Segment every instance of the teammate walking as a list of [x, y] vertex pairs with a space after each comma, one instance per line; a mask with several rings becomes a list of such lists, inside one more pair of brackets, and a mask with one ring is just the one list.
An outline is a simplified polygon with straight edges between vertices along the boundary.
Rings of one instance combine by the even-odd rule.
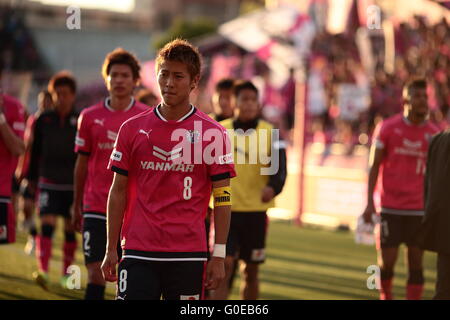
[[403, 94], [404, 100], [404, 112], [387, 119], [377, 126], [375, 130], [370, 159], [370, 169], [368, 183], [368, 203], [363, 215], [365, 222], [372, 222], [372, 214], [376, 212], [373, 197], [378, 178], [380, 175], [381, 207], [381, 221], [377, 233], [377, 240], [378, 262], [381, 269], [381, 282], [380, 299], [385, 300], [393, 299], [392, 288], [394, 269], [398, 254], [398, 249], [401, 243], [406, 243], [407, 250], [408, 271], [409, 275], [406, 290], [406, 298], [412, 300], [421, 299], [423, 290], [424, 281], [422, 261], [424, 251], [419, 248], [417, 235], [424, 213], [423, 185], [428, 145], [433, 135], [438, 132], [438, 128], [428, 121], [427, 84], [425, 80], [416, 79], [410, 82], [405, 86]]
[[[156, 70], [160, 92], [163, 100], [160, 105], [125, 122], [120, 129], [109, 166], [115, 173], [108, 200], [107, 215], [107, 252], [101, 268], [107, 281], [118, 281], [118, 299], [160, 299], [161, 295], [165, 299], [173, 300], [186, 299], [203, 299], [204, 284], [207, 290], [216, 288], [224, 276], [225, 245], [228, 233], [231, 195], [229, 181], [235, 174], [230, 153], [225, 152], [230, 147], [224, 128], [189, 103], [189, 96], [200, 80], [201, 60], [198, 50], [186, 41], [177, 39], [169, 43], [159, 51], [156, 61]], [[215, 196], [215, 246], [212, 259], [208, 262], [205, 276], [206, 252], [205, 225], [204, 220], [212, 188]], [[116, 272], [117, 256], [116, 247], [120, 231], [123, 254], [117, 277]], [[214, 136], [213, 140], [205, 138], [209, 134]]]
[[74, 186], [73, 219], [74, 227], [80, 232], [82, 224], [83, 244], [85, 262], [88, 272], [88, 283], [84, 299], [91, 300], [100, 300], [104, 299], [105, 283], [100, 267], [105, 254], [106, 244], [106, 210], [107, 198], [114, 174], [106, 168], [120, 127], [124, 121], [148, 109], [149, 107], [133, 99], [133, 92], [139, 81], [140, 66], [136, 57], [124, 49], [119, 48], [107, 54], [103, 66], [103, 76], [110, 96], [95, 105], [83, 110], [79, 116], [75, 150], [78, 154], [74, 174]]
[[75, 138], [78, 114], [74, 109], [73, 104], [75, 100], [76, 88], [76, 82], [72, 75], [66, 72], [61, 72], [52, 77], [47, 88], [52, 95], [55, 104], [54, 109], [44, 112], [36, 121], [33, 132], [34, 139], [31, 149], [30, 167], [27, 178], [33, 192], [38, 186], [39, 198], [39, 211], [41, 223], [41, 231], [37, 238], [36, 251], [38, 263], [38, 271], [33, 273], [33, 277], [40, 286], [47, 290], [49, 263], [51, 256], [53, 234], [58, 216], [62, 216], [64, 220], [64, 226], [63, 265], [61, 283], [64, 287], [67, 277], [67, 268], [72, 264], [76, 248], [76, 239], [75, 232], [70, 219], [70, 209], [73, 198], [73, 173], [76, 155], [73, 151]]

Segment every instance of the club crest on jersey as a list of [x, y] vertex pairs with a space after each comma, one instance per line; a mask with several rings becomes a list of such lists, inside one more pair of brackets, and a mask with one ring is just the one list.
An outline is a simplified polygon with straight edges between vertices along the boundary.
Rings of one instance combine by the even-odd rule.
[[186, 134], [186, 138], [189, 142], [193, 144], [198, 142], [200, 139], [200, 135], [199, 131], [195, 130], [187, 130]]

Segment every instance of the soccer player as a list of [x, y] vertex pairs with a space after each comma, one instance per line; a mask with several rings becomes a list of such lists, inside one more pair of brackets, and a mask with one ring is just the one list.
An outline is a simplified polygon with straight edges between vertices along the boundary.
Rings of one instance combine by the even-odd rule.
[[138, 91], [136, 95], [136, 99], [140, 102], [146, 105], [153, 107], [159, 104], [160, 100], [158, 96], [154, 94], [151, 90], [144, 88]]
[[[0, 180], [0, 244], [15, 243], [16, 229], [15, 214], [13, 210], [11, 201], [12, 187], [12, 179], [16, 168], [18, 157], [25, 152], [25, 146], [23, 140], [23, 136], [25, 127], [24, 118], [24, 108], [17, 100], [3, 93], [0, 87]], [[2, 67], [0, 64], [0, 80], [1, 78]]]
[[[167, 44], [160, 50], [156, 59], [156, 69], [158, 84], [163, 101], [157, 107], [127, 121], [121, 126], [109, 166], [115, 173], [108, 200], [107, 213], [107, 250], [102, 266], [102, 271], [107, 281], [118, 281], [118, 299], [158, 299], [162, 297], [169, 300], [202, 299], [204, 286], [208, 289], [215, 289], [224, 276], [225, 245], [228, 233], [231, 197], [229, 184], [230, 178], [235, 176], [229, 141], [224, 128], [190, 103], [189, 96], [198, 84], [200, 78], [201, 60], [198, 50], [186, 41], [178, 39]], [[205, 268], [207, 258], [204, 220], [212, 188], [215, 196], [215, 248], [211, 259]], [[116, 276], [117, 255], [116, 247], [120, 230], [123, 256]]]
[[233, 106], [232, 101], [234, 80], [230, 78], [224, 78], [217, 83], [215, 87], [215, 91], [212, 97], [213, 115], [214, 119], [219, 122], [233, 117]]
[[65, 241], [63, 247], [63, 266], [61, 283], [64, 287], [67, 277], [67, 268], [72, 264], [76, 247], [76, 239], [75, 232], [70, 219], [70, 209], [73, 199], [73, 172], [76, 158], [76, 154], [73, 152], [75, 139], [78, 114], [74, 109], [73, 105], [76, 93], [76, 81], [69, 72], [59, 72], [50, 79], [48, 90], [51, 94], [55, 104], [54, 109], [44, 112], [36, 120], [33, 132], [34, 139], [31, 148], [30, 166], [27, 178], [33, 192], [38, 186], [39, 209], [41, 228], [40, 233], [37, 237], [36, 252], [38, 263], [38, 271], [33, 273], [33, 277], [40, 286], [47, 290], [49, 262], [51, 255], [53, 234], [58, 216], [62, 216], [64, 220]]
[[423, 268], [422, 264], [423, 252], [419, 247], [417, 241], [417, 232], [420, 226], [424, 211], [423, 183], [427, 156], [427, 150], [431, 137], [439, 131], [432, 123], [427, 120], [429, 110], [427, 102], [427, 84], [425, 80], [415, 79], [406, 84], [403, 91], [404, 105], [404, 112], [389, 118], [378, 125], [374, 133], [374, 140], [371, 151], [370, 160], [370, 169], [368, 181], [368, 204], [362, 216], [367, 223], [372, 223], [372, 215], [376, 212], [373, 197], [378, 178], [380, 175], [381, 207], [381, 222], [376, 232], [377, 236], [377, 243], [378, 261], [381, 271], [381, 280], [380, 299], [385, 300], [393, 299], [392, 286], [395, 265], [400, 244], [405, 243], [407, 247], [408, 268], [409, 274], [406, 290], [406, 298], [412, 300], [421, 299], [424, 283]]
[[75, 150], [78, 154], [74, 174], [74, 199], [72, 215], [74, 226], [79, 232], [82, 228], [85, 263], [88, 271], [88, 283], [85, 295], [85, 300], [104, 300], [105, 282], [100, 267], [105, 254], [106, 244], [106, 208], [108, 192], [113, 178], [113, 173], [106, 168], [120, 127], [124, 121], [148, 109], [149, 107], [133, 99], [133, 92], [139, 81], [140, 65], [136, 57], [122, 48], [118, 48], [107, 54], [103, 64], [102, 74], [110, 96], [95, 105], [83, 110], [78, 120], [78, 130], [75, 145]]
[[28, 184], [28, 181], [23, 177], [26, 177], [28, 172], [31, 149], [31, 147], [33, 140], [33, 131], [36, 120], [42, 113], [53, 108], [53, 102], [51, 94], [46, 90], [42, 90], [38, 95], [38, 110], [27, 118], [24, 138], [25, 142], [25, 154], [19, 159], [19, 163], [16, 172], [21, 182], [20, 190], [20, 194], [23, 199], [24, 225], [25, 230], [29, 231], [29, 236], [26, 244], [24, 250], [26, 254], [30, 255], [34, 252], [35, 246], [35, 238], [37, 235], [37, 231], [34, 219], [35, 204], [36, 198], [36, 194]]
[[[228, 119], [220, 123], [227, 129], [234, 129], [234, 158], [237, 176], [231, 183], [233, 199], [230, 227], [226, 250], [225, 268], [226, 272], [225, 280], [215, 293], [214, 298], [221, 300], [227, 299], [229, 292], [228, 284], [233, 273], [233, 265], [242, 260], [243, 281], [241, 285], [241, 297], [246, 300], [257, 300], [259, 295], [259, 265], [265, 261], [265, 244], [268, 220], [266, 210], [274, 206], [274, 197], [282, 191], [287, 174], [286, 161], [285, 142], [272, 135], [273, 126], [260, 118], [260, 107], [257, 88], [249, 81], [237, 82], [234, 88], [235, 106], [237, 113], [233, 119]], [[262, 174], [262, 168], [266, 167], [258, 153], [262, 152], [264, 145], [261, 141], [262, 136], [267, 143], [263, 154], [271, 157], [271, 165], [278, 166], [278, 170], [269, 175]], [[245, 161], [240, 160], [240, 154], [244, 156]], [[255, 161], [249, 160], [256, 154]]]

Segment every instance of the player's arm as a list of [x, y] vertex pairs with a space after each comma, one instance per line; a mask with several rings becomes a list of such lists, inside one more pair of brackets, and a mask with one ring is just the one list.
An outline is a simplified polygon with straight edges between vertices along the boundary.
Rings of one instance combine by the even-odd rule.
[[7, 122], [6, 118], [3, 112], [3, 98], [0, 101], [0, 135], [6, 147], [12, 155], [17, 156], [22, 155], [25, 151], [25, 145], [22, 139], [14, 133], [14, 132]]
[[89, 156], [81, 153], [78, 153], [77, 159], [75, 164], [74, 173], [74, 195], [72, 212], [72, 222], [74, 226], [77, 231], [81, 232], [82, 210], [82, 202], [84, 191], [85, 183], [87, 175], [88, 169], [88, 162]]
[[382, 161], [384, 153], [384, 148], [378, 147], [374, 143], [371, 148], [369, 162], [369, 168], [370, 166], [368, 179], [367, 200], [367, 206], [363, 214], [363, 219], [364, 217], [365, 222], [370, 223], [372, 222], [372, 215], [375, 211], [375, 207], [373, 197], [378, 177], [380, 165]]
[[[275, 173], [269, 176], [269, 181], [267, 185], [263, 189], [261, 198], [262, 202], [268, 202], [272, 200], [276, 196], [281, 193], [285, 183], [287, 174], [287, 162], [286, 151], [285, 147], [286, 143], [282, 140], [278, 140], [273, 142], [272, 147], [273, 152], [277, 153], [277, 157], [272, 157], [272, 161], [278, 161], [278, 164], [275, 166], [279, 169]], [[273, 162], [271, 166], [274, 166]]]
[[230, 179], [228, 178], [213, 182], [214, 208], [215, 241], [214, 250], [211, 259], [208, 264], [206, 286], [207, 289], [216, 289], [225, 277], [225, 269], [224, 264], [226, 243], [227, 241], [229, 229], [231, 212], [231, 196]]
[[103, 275], [106, 281], [117, 281], [116, 266], [118, 262], [117, 249], [117, 245], [119, 238], [125, 209], [126, 205], [128, 176], [117, 173], [114, 173], [114, 178], [109, 193], [107, 207], [107, 242], [105, 258], [102, 264], [102, 269]]
[[39, 174], [39, 169], [41, 156], [42, 144], [42, 140], [43, 140], [42, 136], [41, 121], [42, 117], [37, 119], [33, 129], [33, 140], [30, 147], [31, 152], [30, 153], [29, 168], [28, 173], [26, 178], [27, 178], [29, 185], [33, 193], [36, 189], [38, 176]]

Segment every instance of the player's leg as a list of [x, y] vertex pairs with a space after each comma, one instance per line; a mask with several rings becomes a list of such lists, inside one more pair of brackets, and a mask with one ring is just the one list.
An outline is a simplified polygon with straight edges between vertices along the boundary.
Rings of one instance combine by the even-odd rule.
[[169, 262], [162, 262], [163, 268], [162, 267], [161, 288], [164, 301], [165, 300], [204, 300], [204, 283], [206, 275], [206, 269], [207, 261], [171, 261]]
[[21, 193], [23, 200], [23, 210], [25, 219], [24, 224], [29, 233], [28, 239], [24, 249], [25, 253], [29, 255], [33, 254], [35, 248], [36, 242], [37, 230], [34, 217], [35, 207], [35, 195], [30, 189], [27, 185], [22, 185], [21, 189]]
[[405, 240], [407, 247], [408, 275], [409, 273], [406, 289], [406, 298], [409, 300], [420, 300], [422, 296], [425, 281], [423, 271], [423, 250], [419, 247], [419, 243], [417, 241], [417, 233], [420, 229], [422, 220], [422, 216], [406, 216], [404, 219]]
[[161, 262], [147, 261], [136, 259], [123, 259], [119, 264], [118, 270], [117, 293], [116, 300], [159, 300], [161, 296]]
[[265, 242], [267, 231], [268, 221], [266, 212], [247, 212], [249, 213], [244, 213], [246, 232], [242, 237], [240, 257], [245, 263], [241, 266], [241, 271], [242, 279], [240, 292], [243, 300], [256, 300], [259, 296], [259, 265], [265, 261]]
[[10, 198], [4, 197], [0, 197], [0, 244], [7, 244], [15, 242], [15, 225], [16, 227], [15, 219], [15, 215]]
[[377, 239], [377, 244], [378, 264], [380, 268], [381, 285], [380, 292], [380, 300], [392, 300], [393, 298], [392, 290], [395, 264], [398, 256], [398, 249], [401, 242], [401, 235], [402, 231], [401, 224], [401, 217], [382, 213], [381, 216], [381, 222], [376, 231]]
[[[48, 281], [49, 263], [51, 257], [52, 249], [52, 241], [57, 219], [57, 215], [51, 212], [47, 212], [45, 211], [40, 213], [41, 230], [36, 239], [36, 256], [38, 264], [38, 271], [33, 273], [33, 277], [36, 282], [43, 288], [47, 290]], [[43, 208], [41, 205], [41, 209]]]
[[243, 278], [241, 284], [241, 296], [243, 300], [257, 300], [259, 296], [259, 263], [244, 262], [241, 267], [241, 273]]
[[435, 294], [433, 298], [435, 300], [450, 300], [450, 255], [448, 254], [439, 252], [437, 256], [437, 273], [436, 286], [436, 290]]
[[71, 191], [61, 191], [60, 194], [61, 204], [60, 211], [64, 219], [64, 233], [63, 256], [63, 265], [62, 274], [64, 283], [62, 283], [65, 287], [65, 278], [68, 274], [68, 267], [73, 263], [77, 246], [75, 230], [71, 220], [70, 210], [71, 204], [72, 206], [73, 192]]
[[104, 300], [105, 282], [101, 270], [101, 266], [106, 250], [106, 216], [101, 214], [85, 212], [83, 220], [83, 248], [85, 263], [88, 273], [88, 282], [85, 294], [85, 300]]
[[418, 247], [409, 246], [407, 249], [408, 271], [408, 277], [406, 295], [407, 300], [420, 300], [422, 296], [424, 284], [423, 265], [422, 266], [423, 256], [423, 250]]

